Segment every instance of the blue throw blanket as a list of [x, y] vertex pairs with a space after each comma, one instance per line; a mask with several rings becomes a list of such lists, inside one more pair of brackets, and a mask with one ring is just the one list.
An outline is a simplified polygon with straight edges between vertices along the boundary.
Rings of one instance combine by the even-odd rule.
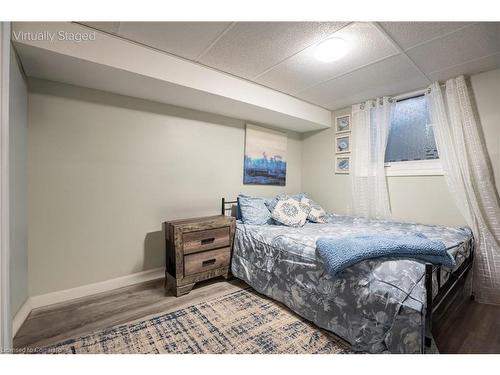
[[316, 243], [317, 251], [328, 273], [334, 275], [342, 271], [350, 266], [367, 259], [383, 257], [413, 258], [426, 262], [442, 265], [452, 269], [455, 265], [455, 260], [447, 251], [445, 244], [441, 241], [427, 239], [422, 233], [418, 233], [411, 235], [358, 235], [348, 236], [341, 238], [319, 238]]

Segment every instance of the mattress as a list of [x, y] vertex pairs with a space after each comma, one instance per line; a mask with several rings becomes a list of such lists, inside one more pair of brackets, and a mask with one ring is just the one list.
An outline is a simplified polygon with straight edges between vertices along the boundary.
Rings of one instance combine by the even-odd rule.
[[[326, 224], [308, 223], [300, 229], [276, 225], [248, 225], [237, 222], [232, 263], [232, 274], [246, 282], [259, 292], [285, 304], [295, 312], [319, 326], [334, 333], [350, 343], [355, 351], [374, 353], [386, 352], [399, 353], [421, 353], [425, 319], [425, 307], [426, 293], [424, 283], [425, 265], [418, 260], [395, 258], [381, 258], [366, 260], [352, 266], [335, 276], [327, 274], [320, 259], [316, 254], [316, 239], [325, 237], [338, 238], [351, 234], [413, 234], [418, 231], [429, 238], [443, 241], [456, 261], [456, 270], [470, 254], [469, 241], [472, 235], [470, 229], [402, 223], [334, 215], [328, 215]], [[442, 270], [441, 277], [444, 284], [451, 270]], [[435, 287], [437, 293], [437, 280], [433, 280]]]

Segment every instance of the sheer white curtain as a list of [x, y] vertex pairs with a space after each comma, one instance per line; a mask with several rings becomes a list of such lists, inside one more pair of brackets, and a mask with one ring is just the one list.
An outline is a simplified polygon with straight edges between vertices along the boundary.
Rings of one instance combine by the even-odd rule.
[[389, 218], [391, 214], [384, 165], [385, 153], [394, 105], [389, 98], [379, 98], [379, 99], [352, 106], [352, 140], [351, 173], [352, 199], [351, 206], [353, 215], [373, 218]]
[[445, 96], [438, 82], [434, 83], [427, 92], [427, 97], [431, 121], [433, 125], [436, 143], [448, 186], [453, 195], [456, 204], [474, 233], [476, 244], [473, 277], [473, 288], [476, 299], [480, 302], [500, 304], [500, 208], [486, 149], [482, 141], [469, 96], [465, 78], [461, 76], [455, 79], [451, 79], [446, 82]]

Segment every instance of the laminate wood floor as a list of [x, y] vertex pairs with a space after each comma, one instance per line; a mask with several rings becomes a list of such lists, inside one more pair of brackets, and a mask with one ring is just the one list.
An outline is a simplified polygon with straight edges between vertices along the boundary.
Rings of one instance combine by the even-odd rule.
[[218, 278], [202, 283], [198, 283], [190, 293], [184, 296], [176, 297], [169, 292], [165, 292], [163, 285], [163, 279], [123, 288], [33, 310], [18, 331], [13, 341], [14, 348], [32, 348], [58, 342], [73, 337], [77, 337], [117, 325], [127, 323], [150, 316], [174, 311], [223, 295], [249, 287], [244, 282], [236, 279], [228, 281], [222, 278]]
[[[154, 315], [171, 312], [207, 300], [248, 287], [244, 282], [237, 280], [227, 281], [221, 278], [198, 284], [188, 295], [177, 297], [165, 292], [163, 288], [163, 279], [78, 299], [46, 307], [33, 310], [19, 330], [14, 339], [14, 348], [36, 347], [58, 342], [72, 337], [76, 337], [116, 325], [127, 323]], [[440, 353], [500, 353], [500, 306], [484, 305], [468, 300], [451, 310], [433, 331]]]
[[468, 299], [448, 315], [440, 325], [434, 328], [433, 333], [439, 352], [445, 354], [500, 354], [500, 306], [481, 304]]

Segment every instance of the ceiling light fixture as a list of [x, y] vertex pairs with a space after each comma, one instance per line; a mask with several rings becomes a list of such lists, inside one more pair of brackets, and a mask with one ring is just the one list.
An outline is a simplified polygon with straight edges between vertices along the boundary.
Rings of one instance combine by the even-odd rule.
[[338, 38], [330, 38], [318, 44], [315, 49], [314, 54], [315, 58], [323, 62], [330, 62], [335, 61], [345, 56], [349, 49], [348, 45], [345, 40]]

